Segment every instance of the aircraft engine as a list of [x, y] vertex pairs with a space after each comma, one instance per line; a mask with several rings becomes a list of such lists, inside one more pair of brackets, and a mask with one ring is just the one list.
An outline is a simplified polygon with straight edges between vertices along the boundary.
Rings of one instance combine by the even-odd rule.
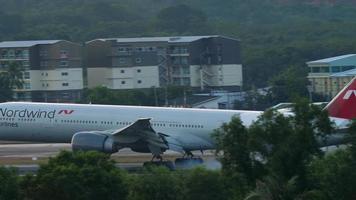
[[71, 141], [73, 151], [79, 151], [77, 150], [88, 151], [93, 150], [101, 152], [110, 154], [118, 152], [118, 149], [112, 137], [99, 132], [80, 132], [73, 135], [72, 139], [72, 143]]

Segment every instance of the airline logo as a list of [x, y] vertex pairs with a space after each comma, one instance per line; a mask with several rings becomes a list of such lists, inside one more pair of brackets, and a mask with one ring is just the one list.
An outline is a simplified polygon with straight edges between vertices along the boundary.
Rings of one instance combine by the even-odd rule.
[[356, 117], [356, 78], [354, 78], [328, 105], [326, 108], [327, 109], [330, 116], [333, 117], [345, 119], [355, 119]]
[[60, 114], [69, 115], [73, 113], [75, 111], [73, 110], [61, 110], [57, 113]]
[[57, 112], [56, 110], [40, 110], [42, 109], [34, 110], [24, 109], [20, 110], [16, 110], [5, 108], [0, 108], [0, 117], [15, 118], [46, 118], [51, 119], [55, 118], [56, 114], [59, 115], [70, 115], [75, 111], [73, 110], [61, 110]]
[[344, 100], [348, 100], [352, 97], [350, 96], [356, 96], [356, 90], [348, 90], [344, 96], [343, 97]]

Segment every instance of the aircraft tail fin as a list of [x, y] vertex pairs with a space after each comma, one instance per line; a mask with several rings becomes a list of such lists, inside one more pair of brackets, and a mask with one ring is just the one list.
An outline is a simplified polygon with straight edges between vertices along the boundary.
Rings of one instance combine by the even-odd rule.
[[330, 117], [342, 118], [345, 119], [356, 119], [356, 77], [354, 77], [337, 95], [333, 98], [325, 108], [328, 112]]

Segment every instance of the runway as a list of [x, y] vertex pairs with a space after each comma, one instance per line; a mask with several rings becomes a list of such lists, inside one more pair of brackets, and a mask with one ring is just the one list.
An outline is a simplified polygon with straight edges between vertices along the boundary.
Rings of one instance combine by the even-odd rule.
[[[17, 168], [20, 174], [33, 173], [37, 172], [39, 168], [39, 164], [46, 163], [50, 157], [56, 156], [61, 150], [71, 151], [71, 144], [14, 144], [2, 143], [0, 146], [0, 166], [13, 167]], [[142, 166], [144, 162], [151, 160], [152, 155], [149, 153], [138, 153], [134, 152], [129, 149], [123, 149], [116, 153], [111, 156], [117, 163], [117, 167], [125, 170], [132, 171], [139, 170]], [[206, 152], [202, 157], [207, 163], [206, 167], [220, 168], [220, 164], [215, 160], [214, 152]], [[175, 158], [181, 157], [181, 154], [172, 151], [168, 151], [164, 153], [164, 159], [174, 161]], [[200, 155], [200, 152], [196, 152], [196, 155]]]

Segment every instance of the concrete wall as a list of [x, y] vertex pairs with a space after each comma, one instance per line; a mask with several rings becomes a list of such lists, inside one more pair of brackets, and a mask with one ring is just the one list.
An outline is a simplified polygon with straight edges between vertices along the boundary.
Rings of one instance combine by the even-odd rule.
[[91, 88], [98, 86], [105, 86], [111, 89], [127, 89], [144, 88], [159, 87], [159, 73], [158, 66], [137, 66], [133, 67], [127, 67], [105, 68], [88, 68], [88, 87]]

